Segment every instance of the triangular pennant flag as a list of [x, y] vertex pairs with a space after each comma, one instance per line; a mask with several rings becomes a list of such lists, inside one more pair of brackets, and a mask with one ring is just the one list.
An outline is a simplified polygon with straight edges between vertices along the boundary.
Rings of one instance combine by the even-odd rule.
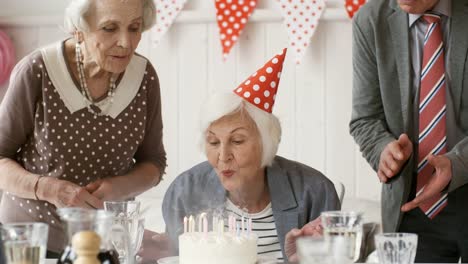
[[215, 5], [217, 12], [217, 21], [222, 48], [223, 54], [223, 58], [226, 59], [231, 49], [237, 41], [244, 28], [247, 23], [257, 4], [257, 0], [215, 0]]
[[325, 4], [324, 0], [277, 0], [280, 6], [280, 10], [284, 18], [284, 23], [287, 29], [289, 40], [289, 49], [296, 54], [296, 64], [300, 63], [305, 52], [310, 43], [310, 40], [316, 29], [320, 18], [325, 8]]
[[240, 84], [234, 91], [239, 96], [253, 105], [266, 112], [271, 113], [273, 108], [280, 79], [284, 61], [287, 49], [283, 49], [282, 53], [276, 55], [271, 59], [262, 67]]
[[155, 0], [156, 10], [156, 23], [153, 30], [154, 33], [152, 37], [155, 43], [158, 44], [168, 30], [171, 26], [180, 12], [183, 8], [187, 0]]
[[360, 7], [366, 3], [366, 0], [345, 0], [345, 7], [348, 14], [349, 18], [353, 18], [354, 14], [358, 11]]

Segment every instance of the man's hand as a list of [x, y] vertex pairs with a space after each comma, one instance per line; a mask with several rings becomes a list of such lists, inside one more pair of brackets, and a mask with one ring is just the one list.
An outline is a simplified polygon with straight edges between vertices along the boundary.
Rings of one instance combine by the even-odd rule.
[[149, 230], [145, 230], [144, 232], [142, 245], [138, 254], [141, 258], [141, 263], [155, 263], [158, 259], [170, 256], [174, 254], [173, 250], [171, 246], [170, 240], [168, 235], [164, 233], [159, 233], [153, 232]]
[[297, 262], [298, 260], [296, 245], [296, 240], [300, 237], [304, 236], [321, 237], [323, 234], [323, 230], [321, 225], [321, 221], [320, 216], [314, 220], [310, 222], [305, 225], [300, 229], [295, 228], [290, 231], [286, 234], [285, 241], [285, 252], [289, 262]]
[[430, 180], [424, 188], [422, 192], [416, 197], [411, 201], [403, 205], [400, 209], [404, 212], [409, 211], [417, 207], [422, 203], [427, 200], [440, 193], [444, 190], [452, 179], [451, 162], [448, 158], [442, 155], [435, 156], [431, 155], [428, 158], [428, 163], [435, 168], [435, 172]]
[[405, 163], [410, 157], [413, 150], [413, 145], [412, 143], [406, 134], [401, 134], [398, 140], [393, 141], [388, 144], [384, 149], [381, 154], [377, 173], [380, 181], [384, 183], [394, 176], [399, 173], [401, 169]]

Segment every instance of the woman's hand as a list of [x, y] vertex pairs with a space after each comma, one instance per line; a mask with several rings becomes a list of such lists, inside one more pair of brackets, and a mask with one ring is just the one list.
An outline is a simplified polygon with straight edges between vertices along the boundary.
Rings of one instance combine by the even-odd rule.
[[164, 233], [159, 233], [153, 232], [149, 230], [145, 230], [143, 237], [143, 242], [140, 250], [138, 254], [141, 258], [141, 263], [154, 263], [156, 260], [173, 255], [173, 251], [171, 245], [170, 240], [168, 235]]
[[112, 182], [111, 178], [107, 178], [103, 179], [100, 179], [91, 183], [89, 183], [86, 187], [85, 185], [86, 190], [94, 196], [103, 201], [113, 201], [121, 199], [118, 194], [117, 194], [113, 183]]
[[38, 189], [37, 193], [39, 199], [47, 201], [53, 204], [58, 208], [67, 207], [96, 208], [103, 208], [103, 201], [98, 198], [94, 196], [84, 188], [71, 182], [54, 178], [48, 177], [43, 177], [38, 183]]
[[295, 228], [290, 231], [286, 234], [285, 241], [285, 253], [287, 257], [289, 262], [297, 262], [298, 260], [296, 244], [297, 239], [304, 236], [321, 237], [323, 234], [323, 229], [321, 225], [320, 216], [314, 220], [310, 222], [305, 225], [300, 229]]

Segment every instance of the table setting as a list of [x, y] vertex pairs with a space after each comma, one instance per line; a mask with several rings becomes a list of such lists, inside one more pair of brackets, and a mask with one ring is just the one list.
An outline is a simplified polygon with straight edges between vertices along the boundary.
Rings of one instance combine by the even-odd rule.
[[[103, 248], [111, 250], [116, 252], [116, 261], [105, 261], [109, 264], [115, 263], [128, 264], [140, 263], [136, 255], [142, 243], [143, 227], [144, 222], [139, 213], [139, 204], [135, 202], [110, 202], [105, 204], [105, 210], [89, 211], [84, 209], [72, 208], [60, 209], [60, 215], [67, 224], [69, 234], [73, 234], [73, 238], [83, 230], [95, 232], [96, 236], [101, 238], [97, 244], [96, 253], [101, 253]], [[296, 242], [299, 261], [297, 264], [321, 263], [325, 264], [344, 263], [361, 263], [360, 250], [363, 239], [362, 222], [362, 213], [350, 211], [330, 211], [322, 213], [321, 218], [323, 229], [323, 237], [301, 237]], [[47, 225], [40, 223], [29, 223], [27, 224], [8, 224], [2, 226], [2, 235], [7, 263], [55, 264], [66, 263], [74, 263], [78, 249], [73, 254], [64, 250], [60, 259], [45, 259], [45, 251], [47, 243]], [[380, 233], [375, 236], [375, 251], [366, 263], [397, 264], [409, 264], [414, 263], [417, 245], [417, 235], [408, 233]], [[150, 264], [179, 264], [179, 256], [172, 256], [156, 260]], [[255, 264], [265, 264], [284, 263], [270, 257], [258, 256]], [[11, 245], [22, 245], [21, 250], [11, 251]], [[40, 249], [35, 253], [26, 253], [26, 249]], [[226, 263], [233, 263], [235, 255]], [[75, 245], [69, 246], [69, 250], [75, 250]], [[64, 254], [70, 259], [64, 262]]]

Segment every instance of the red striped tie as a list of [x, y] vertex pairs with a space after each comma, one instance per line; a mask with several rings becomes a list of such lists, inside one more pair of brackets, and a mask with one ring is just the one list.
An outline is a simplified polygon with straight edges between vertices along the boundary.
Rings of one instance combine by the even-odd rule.
[[[421, 73], [419, 108], [419, 142], [418, 157], [417, 194], [419, 195], [431, 178], [434, 172], [434, 168], [428, 163], [427, 158], [429, 154], [438, 155], [446, 153], [446, 90], [443, 41], [439, 15], [427, 14], [422, 17], [429, 24], [424, 41], [423, 57]], [[447, 204], [447, 193], [441, 193], [421, 204], [419, 207], [429, 218], [433, 219]]]

